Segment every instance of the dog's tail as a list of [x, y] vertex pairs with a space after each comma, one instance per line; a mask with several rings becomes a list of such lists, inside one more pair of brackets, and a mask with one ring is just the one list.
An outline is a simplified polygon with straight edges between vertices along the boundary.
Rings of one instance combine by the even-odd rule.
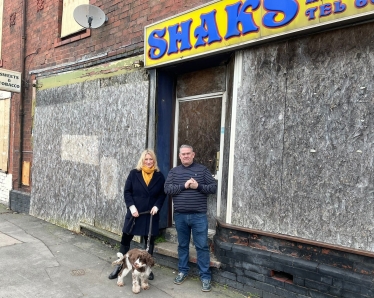
[[119, 265], [123, 264], [123, 261], [125, 257], [126, 256], [121, 253], [119, 251], [117, 254], [118, 259], [112, 262], [113, 267], [115, 265]]

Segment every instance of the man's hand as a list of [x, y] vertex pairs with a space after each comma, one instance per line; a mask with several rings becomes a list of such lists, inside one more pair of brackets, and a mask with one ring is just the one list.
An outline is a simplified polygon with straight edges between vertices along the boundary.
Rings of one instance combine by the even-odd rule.
[[187, 189], [190, 188], [190, 184], [193, 182], [191, 181], [192, 177], [191, 179], [187, 180], [185, 184], [185, 188]]
[[195, 179], [191, 178], [189, 181], [191, 181], [189, 185], [190, 188], [193, 189], [197, 189], [198, 185], [198, 183]]

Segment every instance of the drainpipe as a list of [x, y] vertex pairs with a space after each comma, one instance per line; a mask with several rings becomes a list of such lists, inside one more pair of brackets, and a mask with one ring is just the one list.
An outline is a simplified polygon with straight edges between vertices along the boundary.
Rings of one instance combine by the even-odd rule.
[[26, 12], [27, 0], [23, 0], [22, 14], [23, 18], [22, 17], [21, 45], [20, 57], [21, 65], [21, 90], [20, 94], [19, 117], [19, 157], [18, 180], [18, 189], [22, 189], [22, 173], [23, 151], [23, 134], [24, 112], [24, 101], [26, 84], [25, 77], [25, 67], [26, 45]]

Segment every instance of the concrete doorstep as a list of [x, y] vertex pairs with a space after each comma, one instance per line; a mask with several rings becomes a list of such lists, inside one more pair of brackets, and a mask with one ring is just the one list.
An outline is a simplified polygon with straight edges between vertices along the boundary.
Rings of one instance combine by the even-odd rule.
[[[153, 251], [161, 255], [173, 257], [177, 263], [178, 259], [178, 251], [177, 253], [178, 244], [169, 242], [163, 242], [156, 245], [155, 246], [155, 250]], [[189, 261], [192, 263], [196, 264], [197, 262], [197, 255], [196, 250], [194, 247], [190, 247], [190, 252]], [[221, 263], [215, 258], [215, 257], [211, 252], [210, 261], [210, 267], [220, 268]]]
[[[177, 268], [178, 258], [178, 253], [177, 249], [178, 247], [176, 234], [176, 230], [173, 228], [168, 228], [165, 232], [165, 242], [155, 244], [154, 253], [164, 256], [170, 257], [174, 259], [175, 263], [175, 267], [172, 268]], [[81, 223], [81, 232], [98, 238], [103, 239], [108, 242], [115, 246], [119, 247], [121, 238], [119, 235], [106, 231], [84, 223]], [[195, 248], [193, 245], [193, 239], [191, 239], [190, 252], [189, 261], [194, 264], [197, 264], [197, 253]], [[215, 257], [211, 251], [210, 256], [210, 267], [220, 268], [221, 264]], [[214, 232], [210, 230], [208, 234], [210, 246], [212, 247]], [[133, 241], [134, 246], [141, 247], [140, 243]]]

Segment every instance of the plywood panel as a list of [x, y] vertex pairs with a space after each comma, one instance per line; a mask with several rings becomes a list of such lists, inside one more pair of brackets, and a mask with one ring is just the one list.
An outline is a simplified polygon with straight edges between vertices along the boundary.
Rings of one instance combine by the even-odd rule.
[[75, 20], [73, 16], [73, 12], [76, 7], [82, 4], [89, 4], [89, 0], [64, 0], [63, 3], [62, 23], [61, 28], [61, 37], [65, 37], [66, 36], [77, 32], [83, 29], [83, 27], [78, 24]]
[[0, 100], [0, 170], [5, 171], [9, 170], [8, 169], [8, 160], [9, 136], [10, 114], [10, 99], [2, 99], [4, 100]]
[[237, 122], [235, 149], [232, 223], [237, 225], [370, 251], [374, 251], [373, 237], [374, 215], [373, 195], [374, 175], [373, 166], [374, 130], [373, 83], [374, 63], [372, 58], [374, 33], [372, 24], [366, 24], [270, 45], [244, 50], [242, 83], [238, 91]]
[[[144, 69], [115, 76], [60, 86], [37, 91], [34, 128], [33, 132], [34, 140], [32, 175], [32, 199], [30, 207], [30, 214], [73, 230], [79, 230], [79, 223], [84, 222], [120, 235], [126, 211], [126, 206], [123, 199], [123, 191], [126, 179], [131, 169], [135, 167], [141, 152], [146, 147], [148, 97], [148, 78]], [[59, 75], [54, 80], [58, 81]]]
[[30, 169], [31, 165], [30, 162], [26, 161], [24, 161], [22, 167], [22, 184], [28, 186], [30, 186]]
[[210, 93], [220, 92], [224, 92], [226, 87], [226, 66], [220, 66], [207, 69], [200, 71], [193, 72], [180, 75], [177, 79], [177, 97], [180, 98], [198, 95]]

